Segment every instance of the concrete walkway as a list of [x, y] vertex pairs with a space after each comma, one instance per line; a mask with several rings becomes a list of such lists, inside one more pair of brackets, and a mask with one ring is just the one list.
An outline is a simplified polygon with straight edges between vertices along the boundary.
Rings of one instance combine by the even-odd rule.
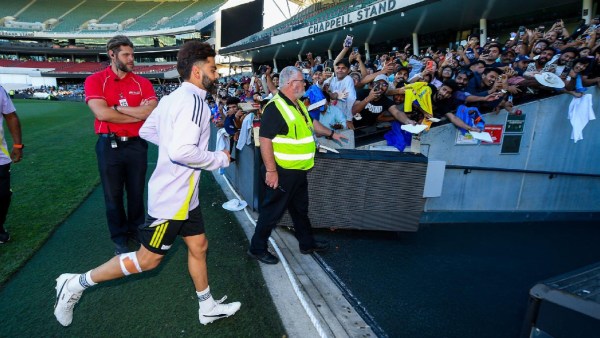
[[[341, 291], [311, 255], [304, 255], [300, 254], [297, 241], [292, 232], [284, 228], [278, 228], [273, 232], [272, 236], [288, 264], [290, 268], [292, 277], [299, 285], [299, 291], [306, 301], [306, 305], [313, 315], [312, 320], [307, 313], [295, 291], [282, 262], [276, 265], [269, 265], [260, 263], [261, 269], [269, 290], [289, 337], [375, 337], [376, 335], [344, 297]], [[234, 213], [249, 240], [254, 232], [254, 226], [243, 210]], [[226, 183], [224, 177], [215, 173], [215, 178], [223, 190], [228, 199], [237, 198]], [[249, 212], [255, 222], [258, 217], [258, 213]]]

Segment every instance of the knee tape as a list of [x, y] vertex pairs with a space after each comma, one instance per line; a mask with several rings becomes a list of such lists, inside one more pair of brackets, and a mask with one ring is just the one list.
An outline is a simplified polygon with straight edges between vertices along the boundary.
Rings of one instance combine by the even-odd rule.
[[141, 273], [142, 271], [137, 258], [136, 252], [130, 252], [119, 255], [119, 260], [120, 266], [122, 271], [125, 276], [136, 273]]

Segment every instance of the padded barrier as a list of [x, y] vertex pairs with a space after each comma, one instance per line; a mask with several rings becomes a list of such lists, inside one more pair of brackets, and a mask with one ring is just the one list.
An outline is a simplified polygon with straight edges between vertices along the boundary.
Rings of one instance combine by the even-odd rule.
[[[313, 168], [308, 175], [310, 206], [309, 215], [313, 228], [358, 229], [362, 230], [417, 231], [425, 200], [422, 196], [427, 168], [427, 160], [424, 156], [404, 153], [351, 150], [340, 150], [340, 154], [318, 154]], [[291, 217], [286, 212], [279, 225], [292, 226]]]

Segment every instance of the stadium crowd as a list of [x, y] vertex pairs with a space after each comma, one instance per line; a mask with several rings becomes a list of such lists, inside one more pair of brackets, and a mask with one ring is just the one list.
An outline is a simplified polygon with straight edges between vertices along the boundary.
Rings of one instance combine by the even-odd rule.
[[[408, 133], [400, 129], [401, 124], [424, 124], [428, 127], [448, 121], [463, 131], [483, 131], [485, 122], [484, 113], [497, 113], [503, 108], [511, 114], [521, 114], [515, 105], [549, 96], [567, 93], [578, 99], [584, 95], [586, 87], [600, 84], [600, 45], [596, 38], [600, 31], [600, 17], [595, 17], [589, 26], [582, 22], [572, 33], [567, 30], [562, 20], [558, 20], [547, 30], [542, 26], [531, 29], [521, 26], [503, 43], [491, 40], [480, 43], [478, 35], [472, 35], [455, 49], [442, 49], [429, 48], [420, 55], [410, 55], [410, 44], [401, 49], [394, 47], [389, 52], [375, 57], [372, 61], [366, 60], [349, 35], [344, 41], [342, 50], [335, 60], [325, 60], [308, 52], [305, 60], [296, 62], [295, 66], [304, 73], [306, 93], [304, 99], [306, 106], [313, 105], [310, 116], [332, 130], [341, 129], [359, 130], [375, 126], [391, 130], [385, 135], [389, 145], [394, 145], [402, 150], [407, 145]], [[247, 134], [242, 126], [252, 126], [244, 121], [249, 115], [256, 119], [260, 118], [260, 109], [278, 90], [279, 78], [269, 66], [261, 66], [255, 74], [239, 78], [230, 78], [221, 83], [217, 98], [212, 104], [214, 123], [236, 141]]]
[[[428, 127], [450, 122], [463, 131], [482, 131], [485, 123], [484, 113], [506, 110], [512, 114], [521, 114], [515, 105], [548, 96], [566, 93], [578, 98], [583, 96], [586, 87], [599, 84], [600, 78], [600, 41], [596, 38], [600, 32], [600, 17], [595, 17], [588, 26], [583, 21], [570, 33], [561, 20], [556, 20], [548, 30], [543, 26], [532, 28], [518, 27], [503, 44], [495, 38], [481, 43], [478, 35], [471, 35], [454, 49], [439, 49], [432, 47], [411, 56], [411, 45], [407, 44], [404, 48], [392, 47], [389, 52], [377, 55], [369, 61], [349, 36], [344, 40], [342, 50], [334, 60], [326, 60], [309, 52], [303, 61], [297, 61], [294, 65], [304, 73], [306, 93], [304, 99], [306, 106], [314, 105], [309, 116], [332, 130], [345, 129], [369, 131], [376, 126], [378, 130], [391, 130], [385, 137], [389, 143], [403, 150], [409, 137], [400, 129], [399, 124], [424, 124]], [[216, 97], [208, 97], [213, 113], [213, 123], [226, 131], [222, 135], [238, 140], [240, 134], [252, 138], [248, 132], [241, 133], [244, 120], [249, 116], [256, 120], [260, 120], [260, 110], [279, 89], [278, 74], [271, 67], [263, 65], [251, 76], [222, 78]], [[83, 83], [25, 89], [14, 92], [28, 97], [83, 100]], [[179, 83], [154, 84], [158, 99], [169, 94], [179, 87]], [[245, 126], [252, 126], [249, 120]]]

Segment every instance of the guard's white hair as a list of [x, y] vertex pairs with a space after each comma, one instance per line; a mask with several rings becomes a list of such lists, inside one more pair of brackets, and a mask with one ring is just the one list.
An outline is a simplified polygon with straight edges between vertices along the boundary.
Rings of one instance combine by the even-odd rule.
[[279, 83], [281, 88], [285, 87], [290, 85], [289, 81], [292, 80], [295, 75], [299, 73], [302, 74], [302, 72], [297, 68], [293, 66], [287, 66], [280, 72]]

